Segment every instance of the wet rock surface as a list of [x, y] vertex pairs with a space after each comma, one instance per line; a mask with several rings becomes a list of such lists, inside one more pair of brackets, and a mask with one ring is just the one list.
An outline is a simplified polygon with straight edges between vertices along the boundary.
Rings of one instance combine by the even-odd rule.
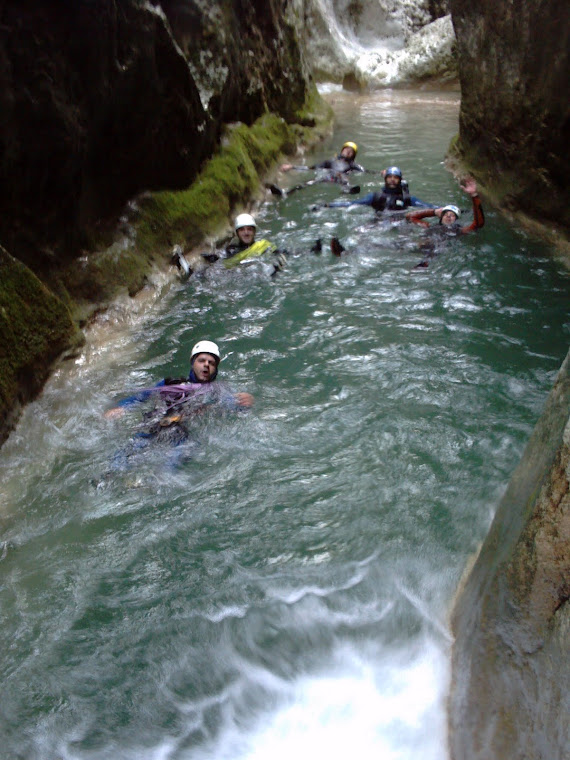
[[[150, 255], [146, 252], [112, 250], [116, 224], [128, 200], [148, 191], [187, 189], [214, 151], [228, 122], [252, 123], [267, 111], [290, 121], [297, 122], [313, 91], [294, 32], [281, 2], [252, 0], [205, 2], [198, 0], [167, 0], [163, 3], [127, 0], [9, 0], [0, 5], [0, 244], [28, 268], [53, 290], [37, 288], [36, 296], [49, 309], [56, 292], [63, 312], [76, 309], [75, 298], [106, 302], [120, 285], [133, 292], [142, 286]], [[37, 394], [41, 383], [21, 381], [20, 338], [7, 328], [4, 366], [6, 392], [0, 400], [0, 438], [15, 418], [17, 407]], [[40, 341], [32, 344], [38, 350], [31, 359], [25, 350], [27, 368], [35, 363], [48, 367], [66, 344], [58, 338], [50, 348]], [[18, 299], [0, 280], [0, 301]], [[251, 193], [251, 176], [242, 191]], [[108, 249], [109, 256], [91, 255]], [[40, 335], [43, 326], [32, 323]]]
[[225, 121], [243, 121], [250, 124], [267, 109], [292, 120], [305, 101], [307, 82], [295, 36], [278, 3], [167, 1], [162, 5], [131, 0], [9, 1], [2, 4], [0, 15], [0, 101], [3, 117], [0, 129], [0, 196], [4, 212], [0, 221], [0, 238], [9, 251], [37, 271], [53, 267], [59, 259], [73, 257], [82, 246], [88, 248], [90, 234], [102, 221], [117, 214], [125, 202], [141, 191], [188, 186], [215, 145]]
[[454, 610], [452, 625], [456, 640], [453, 657], [453, 684], [450, 702], [450, 745], [452, 760], [490, 760], [506, 758], [564, 758], [570, 745], [570, 728], [563, 718], [570, 710], [569, 682], [570, 578], [570, 353], [560, 371], [545, 408], [499, 507], [489, 533]]
[[568, 232], [570, 228], [570, 192], [568, 180], [570, 165], [568, 146], [570, 135], [570, 103], [567, 95], [570, 82], [570, 18], [565, 7], [553, 1], [538, 4], [525, 0], [502, 4], [474, 3], [463, 0], [451, 0], [450, 4], [457, 41], [460, 79], [462, 94], [458, 151], [499, 203], [513, 211], [522, 211], [536, 218], [557, 223]]

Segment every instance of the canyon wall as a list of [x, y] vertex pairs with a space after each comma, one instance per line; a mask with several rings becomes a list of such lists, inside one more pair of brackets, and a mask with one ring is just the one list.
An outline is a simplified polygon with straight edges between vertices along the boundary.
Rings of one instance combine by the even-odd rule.
[[496, 513], [492, 526], [454, 609], [452, 624], [455, 640], [453, 656], [453, 684], [450, 702], [450, 744], [452, 760], [546, 760], [564, 760], [570, 746], [570, 690], [570, 468], [570, 352], [559, 373], [544, 410]]
[[549, 225], [558, 225], [566, 236], [570, 229], [570, 155], [568, 149], [570, 138], [570, 18], [564, 5], [553, 0], [513, 0], [504, 2], [449, 0], [457, 42], [460, 82], [462, 91], [459, 136], [456, 150], [464, 162], [474, 173], [493, 201], [507, 210], [524, 213]]
[[[570, 679], [570, 495], [570, 357], [566, 358], [539, 422], [495, 516], [493, 524], [454, 610], [453, 686], [450, 699], [450, 745], [452, 760], [537, 759], [561, 760], [568, 756], [570, 699], [567, 685]], [[567, 93], [570, 82], [570, 20], [563, 5], [547, 0], [538, 3], [522, 0], [501, 3], [450, 1], [457, 42], [462, 98], [458, 141], [452, 150], [462, 169], [472, 170], [489, 199], [554, 240], [567, 239], [570, 229], [568, 140], [570, 136], [570, 104]]]
[[[4, 249], [1, 266], [13, 276], [0, 280], [0, 365], [4, 374], [0, 390], [0, 443], [5, 439], [20, 407], [38, 392], [56, 355], [67, 346], [62, 333], [76, 346], [77, 299], [100, 301], [112, 297], [113, 289], [122, 286], [133, 293], [142, 286], [150, 254], [132, 249], [112, 251], [108, 258], [94, 254], [110, 247], [125, 203], [144, 192], [187, 188], [216, 148], [229, 121], [250, 125], [263, 114], [275, 114], [267, 139], [271, 144], [268, 158], [262, 156], [260, 126], [251, 138], [240, 134], [240, 158], [245, 164], [248, 144], [255, 155], [248, 172], [267, 168], [267, 160], [276, 161], [281, 147], [294, 148], [288, 123], [300, 129], [315, 125], [309, 104], [318, 100], [295, 30], [293, 4], [269, 0], [166, 0], [162, 3], [145, 0], [4, 0], [0, 5], [0, 242]], [[252, 176], [242, 184], [234, 173], [233, 202], [247, 202], [254, 183]], [[52, 299], [59, 299], [59, 318], [66, 326], [61, 334], [38, 316], [46, 310], [55, 315]], [[36, 275], [45, 287], [28, 288], [27, 279], [36, 283]], [[32, 289], [38, 302], [33, 310], [28, 302]], [[23, 350], [29, 331], [37, 338]], [[57, 331], [53, 346], [46, 346]], [[14, 319], [19, 313], [29, 320]]]

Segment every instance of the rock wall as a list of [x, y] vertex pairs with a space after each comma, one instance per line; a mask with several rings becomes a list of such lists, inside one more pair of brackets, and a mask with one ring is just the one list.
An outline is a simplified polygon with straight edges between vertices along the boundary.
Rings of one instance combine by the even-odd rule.
[[450, 702], [450, 743], [452, 760], [561, 760], [568, 757], [570, 739], [570, 605], [570, 352], [560, 371], [541, 417], [497, 511], [493, 524], [454, 610], [452, 624], [456, 640], [453, 653], [453, 681]]
[[82, 336], [74, 324], [69, 311], [59, 298], [49, 291], [26, 266], [14, 258], [0, 245], [0, 442], [4, 437], [4, 432], [13, 425], [23, 404], [40, 390], [50, 371], [52, 362], [66, 349], [81, 344]]
[[0, 173], [0, 241], [16, 256], [36, 270], [52, 268], [61, 258], [74, 256], [100, 222], [116, 214], [127, 200], [143, 190], [187, 187], [217, 143], [223, 122], [242, 121], [250, 124], [267, 109], [292, 121], [306, 99], [309, 83], [294, 31], [286, 21], [282, 4], [274, 0], [167, 0], [162, 4], [131, 0], [7, 0], [0, 5]]
[[[142, 286], [150, 252], [120, 245], [110, 248], [117, 220], [128, 200], [147, 191], [186, 189], [215, 151], [228, 121], [252, 125], [261, 115], [270, 112], [302, 130], [315, 123], [313, 106], [318, 96], [306, 68], [294, 25], [295, 3], [274, 0], [146, 0], [2, 0], [0, 6], [0, 241], [10, 261], [22, 261], [15, 292], [12, 280], [0, 279], [0, 304], [4, 307], [0, 351], [3, 377], [0, 398], [0, 444], [4, 439], [20, 405], [37, 394], [57, 354], [76, 340], [70, 312], [81, 319], [76, 299], [107, 300], [120, 285], [134, 291]], [[233, 189], [227, 213], [232, 203], [245, 202], [259, 179], [251, 173], [268, 169], [267, 161], [276, 161], [285, 141], [294, 149], [295, 127], [283, 127], [274, 119], [242, 139], [216, 167], [224, 167], [222, 180]], [[55, 314], [54, 299], [58, 300], [63, 333], [57, 333], [50, 319], [42, 320], [44, 310]], [[34, 291], [37, 309], [29, 309], [29, 283], [37, 281], [32, 272], [45, 284]], [[239, 159], [247, 169], [246, 182], [239, 175]], [[244, 158], [244, 144], [250, 147], [254, 158]], [[26, 313], [27, 326], [19, 323], [17, 313]], [[26, 329], [36, 338], [25, 347]], [[18, 322], [18, 329], [11, 330], [10, 321]], [[209, 188], [219, 191], [212, 178]]]
[[436, 78], [440, 81], [457, 81], [457, 65], [455, 57], [454, 34], [449, 13], [447, 0], [329, 0], [307, 0], [303, 4], [303, 40], [312, 69], [319, 81], [342, 83], [346, 89], [368, 90], [417, 83]]
[[570, 155], [568, 148], [570, 137], [570, 17], [566, 6], [554, 0], [515, 0], [499, 3], [483, 0], [475, 3], [470, 0], [449, 0], [457, 41], [462, 98], [461, 103], [459, 140], [456, 147], [461, 157], [497, 203], [512, 211], [519, 211], [549, 223], [553, 222], [570, 231]]

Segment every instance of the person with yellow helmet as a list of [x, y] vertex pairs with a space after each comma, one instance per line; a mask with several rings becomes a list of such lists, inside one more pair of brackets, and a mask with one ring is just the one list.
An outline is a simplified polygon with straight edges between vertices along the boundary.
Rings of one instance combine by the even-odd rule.
[[307, 187], [319, 182], [333, 182], [342, 186], [345, 191], [354, 194], [360, 191], [360, 186], [350, 187], [347, 175], [352, 172], [366, 172], [365, 168], [355, 161], [358, 150], [357, 144], [352, 141], [346, 141], [337, 156], [309, 166], [303, 165], [294, 165], [287, 163], [281, 165], [281, 171], [286, 172], [293, 170], [298, 171], [316, 171], [320, 174], [314, 179], [285, 190], [274, 184], [265, 185], [273, 194], [281, 197], [290, 195], [297, 190]]
[[286, 172], [291, 170], [302, 171], [325, 169], [342, 173], [347, 173], [353, 171], [363, 172], [366, 170], [360, 165], [355, 162], [356, 156], [358, 151], [358, 147], [356, 143], [352, 141], [348, 141], [343, 144], [339, 153], [335, 158], [326, 160], [310, 166], [300, 165], [298, 166], [286, 163], [281, 165], [280, 170]]

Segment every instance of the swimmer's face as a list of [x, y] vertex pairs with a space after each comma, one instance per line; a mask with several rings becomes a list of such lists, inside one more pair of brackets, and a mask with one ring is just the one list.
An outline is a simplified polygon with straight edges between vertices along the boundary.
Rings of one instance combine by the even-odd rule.
[[441, 219], [441, 224], [448, 226], [454, 224], [457, 218], [453, 211], [449, 210], [442, 214]]
[[400, 186], [401, 182], [401, 178], [396, 175], [388, 174], [385, 178], [385, 184], [390, 188], [396, 188]]
[[199, 382], [207, 383], [211, 381], [216, 371], [217, 364], [214, 356], [208, 353], [199, 353], [194, 359], [191, 366], [194, 373]]
[[340, 156], [344, 159], [348, 161], [350, 161], [354, 160], [356, 154], [352, 148], [348, 146], [345, 146], [341, 151]]
[[238, 238], [243, 244], [247, 245], [251, 245], [254, 241], [256, 228], [252, 226], [247, 226], [247, 225], [238, 229], [236, 233]]

